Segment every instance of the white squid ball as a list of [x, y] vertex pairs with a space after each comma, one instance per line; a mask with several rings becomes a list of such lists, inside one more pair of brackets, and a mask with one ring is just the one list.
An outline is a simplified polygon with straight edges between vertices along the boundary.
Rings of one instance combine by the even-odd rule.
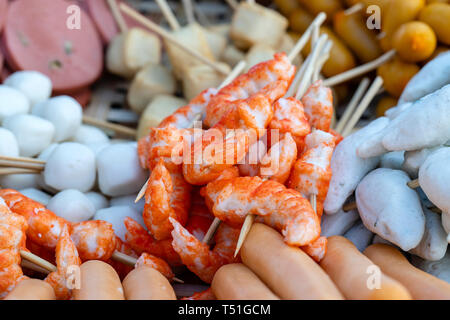
[[4, 84], [14, 88], [22, 92], [29, 100], [32, 106], [40, 102], [44, 101], [50, 97], [52, 90], [52, 84], [50, 78], [43, 74], [39, 72], [35, 71], [20, 71], [14, 73], [4, 80]]
[[39, 174], [12, 174], [8, 175], [0, 176], [0, 185], [4, 188], [9, 188], [17, 190], [28, 188], [37, 188], [38, 186], [38, 182]]
[[136, 221], [143, 226], [145, 226], [142, 215], [137, 212], [133, 209], [127, 206], [119, 206], [115, 207], [111, 207], [97, 211], [92, 220], [101, 220], [106, 221], [112, 224], [116, 235], [123, 241], [125, 241], [125, 235], [127, 231], [125, 227], [124, 222], [125, 217], [130, 217]]
[[24, 157], [33, 157], [37, 155], [47, 147], [50, 145], [55, 133], [55, 128], [53, 124], [47, 120], [32, 115], [24, 114], [19, 114], [6, 118], [3, 122], [3, 126], [14, 134], [18, 142], [20, 155]]
[[141, 213], [143, 212], [145, 204], [145, 200], [143, 199], [139, 200], [136, 204], [135, 201], [137, 194], [133, 194], [133, 195], [119, 197], [113, 198], [110, 201], [111, 206], [128, 206], [132, 208], [138, 212]]
[[60, 192], [53, 197], [48, 204], [47, 208], [52, 211], [57, 215], [71, 222], [77, 223], [78, 222], [86, 221], [92, 218], [95, 213], [95, 208], [91, 201], [87, 198], [85, 194], [77, 190], [72, 189], [68, 189]]
[[12, 132], [6, 129], [0, 127], [0, 155], [3, 156], [14, 157], [18, 157], [19, 155], [19, 148], [17, 140]]
[[18, 191], [27, 197], [44, 205], [45, 206], [47, 206], [51, 198], [52, 197], [48, 194], [38, 189], [34, 188], [26, 188]]
[[16, 89], [5, 85], [0, 85], [0, 124], [6, 118], [13, 115], [20, 114], [25, 114], [29, 112], [30, 108], [30, 103], [26, 96], [23, 93]]
[[87, 147], [81, 144], [71, 142], [67, 142], [57, 146], [50, 155], [45, 166], [44, 174], [45, 184], [58, 190], [72, 189], [76, 189], [82, 192], [87, 192], [94, 186], [96, 175], [96, 171], [95, 154]]
[[96, 156], [103, 150], [111, 144], [108, 142], [104, 143], [90, 143], [85, 145], [92, 150]]
[[105, 208], [109, 206], [109, 202], [107, 198], [101, 194], [97, 192], [89, 192], [84, 195], [91, 201], [95, 208], [95, 211]]
[[114, 144], [107, 147], [99, 153], [97, 157], [98, 175], [98, 179], [99, 187], [102, 193], [108, 196], [114, 197], [133, 194], [138, 192], [144, 184], [147, 179], [147, 174], [140, 166], [136, 147], [128, 143], [122, 143], [120, 144]]
[[85, 125], [81, 125], [76, 132], [72, 140], [79, 143], [87, 145], [97, 143], [108, 143], [109, 139], [107, 135], [101, 130], [93, 126]]
[[54, 141], [58, 142], [65, 141], [73, 137], [81, 125], [82, 121], [82, 107], [74, 98], [67, 96], [59, 96], [47, 100], [42, 107], [42, 117], [48, 120], [54, 124], [56, 130], [55, 133]]

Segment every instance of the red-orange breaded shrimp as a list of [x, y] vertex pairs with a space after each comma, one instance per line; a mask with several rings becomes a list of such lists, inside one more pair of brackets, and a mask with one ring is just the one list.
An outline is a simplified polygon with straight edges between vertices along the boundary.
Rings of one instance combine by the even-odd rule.
[[68, 225], [65, 225], [62, 230], [56, 248], [56, 257], [57, 271], [51, 273], [46, 277], [45, 281], [49, 283], [54, 289], [56, 298], [59, 300], [67, 300], [71, 298], [72, 294], [72, 288], [68, 285], [69, 277], [73, 274], [69, 273], [71, 267], [76, 267], [82, 264], [75, 245], [70, 237]]
[[303, 251], [311, 257], [317, 262], [319, 262], [322, 260], [326, 253], [327, 247], [327, 238], [322, 236], [310, 244], [300, 247]]
[[322, 85], [322, 81], [318, 79], [318, 81], [311, 85], [301, 100], [304, 106], [304, 109], [311, 127], [327, 132], [330, 130], [331, 123], [333, 114], [333, 98], [332, 94], [331, 89]]
[[172, 266], [180, 266], [181, 264], [180, 258], [174, 250], [172, 246], [172, 239], [157, 241], [148, 233], [146, 229], [137, 222], [129, 217], [124, 218], [124, 224], [127, 230], [125, 234], [125, 240], [128, 245], [138, 254], [143, 254], [141, 253], [146, 252], [163, 259], [167, 262]]
[[223, 265], [238, 261], [240, 258], [234, 258], [234, 252], [239, 234], [239, 229], [235, 229], [230, 227], [225, 224], [221, 224], [214, 238], [216, 244], [213, 250], [210, 250], [209, 246], [203, 243], [191, 234], [174, 219], [170, 219], [174, 227], [172, 232], [174, 249], [179, 255], [184, 265], [202, 280], [210, 284], [216, 271]]
[[174, 276], [174, 274], [171, 269], [167, 262], [162, 259], [145, 252], [138, 258], [138, 259], [136, 263], [135, 268], [137, 268], [141, 266], [147, 266], [153, 268], [158, 271], [163, 275], [169, 280], [173, 280]]
[[282, 133], [291, 133], [292, 136], [297, 136], [301, 137], [305, 136], [311, 132], [311, 128], [305, 113], [303, 105], [300, 101], [292, 97], [288, 98], [281, 98], [276, 101], [274, 105], [274, 115], [269, 125], [269, 128], [274, 129], [278, 129]]

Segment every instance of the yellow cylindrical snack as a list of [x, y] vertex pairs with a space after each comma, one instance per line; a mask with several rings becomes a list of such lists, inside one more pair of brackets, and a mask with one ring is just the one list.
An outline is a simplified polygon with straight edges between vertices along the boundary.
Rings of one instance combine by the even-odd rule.
[[446, 45], [450, 45], [450, 4], [446, 3], [434, 3], [426, 6], [421, 12], [419, 18], [422, 21], [428, 24], [435, 32], [439, 41]]
[[431, 56], [435, 50], [437, 42], [436, 36], [432, 28], [424, 22], [416, 21], [408, 22], [400, 26], [394, 34], [392, 38], [392, 43], [393, 47], [397, 52], [401, 59], [407, 62], [417, 62], [425, 60]]
[[299, 2], [296, 0], [275, 0], [274, 2], [279, 9], [282, 14], [286, 16], [289, 16], [289, 14], [299, 7]]
[[296, 8], [289, 16], [289, 25], [290, 29], [301, 34], [306, 31], [306, 30], [312, 22], [314, 20], [314, 16], [303, 8]]
[[392, 34], [396, 31], [398, 27], [404, 23], [414, 20], [419, 14], [425, 5], [425, 0], [391, 0], [383, 15], [382, 27], [382, 31], [385, 33], [385, 37], [381, 41], [382, 48], [386, 51], [392, 48], [391, 40]]
[[315, 16], [321, 12], [325, 12], [327, 16], [327, 21], [331, 21], [335, 13], [343, 9], [343, 8], [339, 0], [313, 0], [315, 1], [307, 0], [298, 0], [306, 9]]
[[365, 63], [375, 59], [382, 54], [382, 50], [376, 38], [375, 33], [368, 29], [364, 22], [364, 18], [360, 12], [358, 12], [351, 14], [347, 14], [343, 11], [342, 11], [335, 14], [334, 19], [334, 29], [337, 34], [357, 56], [361, 62]]
[[378, 103], [376, 109], [376, 115], [377, 117], [381, 117], [384, 116], [385, 112], [389, 109], [397, 105], [398, 100], [395, 98], [390, 96], [386, 96], [382, 98], [381, 98]]
[[378, 75], [382, 77], [384, 82], [384, 87], [388, 93], [397, 98], [400, 96], [408, 82], [420, 69], [416, 64], [406, 63], [397, 58], [384, 64], [377, 69]]

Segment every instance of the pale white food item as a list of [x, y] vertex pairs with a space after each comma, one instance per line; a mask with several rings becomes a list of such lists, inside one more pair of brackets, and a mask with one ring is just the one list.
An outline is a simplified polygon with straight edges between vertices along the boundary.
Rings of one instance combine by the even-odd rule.
[[[84, 192], [91, 190], [94, 185], [96, 176], [96, 163], [95, 154], [87, 147], [81, 144], [72, 142], [64, 142], [66, 143], [59, 144], [51, 153], [46, 163], [44, 173], [45, 184], [57, 190], [75, 189]], [[116, 171], [116, 175], [120, 173], [120, 171]]]
[[18, 114], [25, 114], [29, 112], [30, 108], [30, 103], [27, 97], [20, 91], [12, 87], [4, 85], [0, 85], [0, 125], [4, 120], [6, 118]]
[[27, 189], [23, 189], [19, 190], [20, 193], [27, 197], [44, 205], [45, 206], [47, 206], [52, 197], [48, 194], [36, 188], [25, 188]]
[[12, 132], [4, 128], [0, 128], [0, 155], [3, 156], [14, 157], [18, 157], [19, 155], [19, 146], [17, 140]]
[[401, 169], [408, 173], [411, 178], [417, 178], [419, 171], [420, 167], [431, 153], [443, 147], [441, 146], [430, 148], [426, 148], [419, 150], [410, 151], [406, 151], [404, 157], [404, 161]]
[[371, 136], [375, 134], [386, 126], [389, 121], [386, 117], [381, 117], [353, 134], [345, 138], [336, 148], [332, 157], [331, 163], [331, 167], [333, 174], [331, 179], [328, 193], [324, 205], [324, 209], [327, 214], [334, 214], [340, 210], [348, 197], [352, 194], [363, 177], [378, 165], [380, 157], [365, 159], [360, 158], [356, 153], [358, 146]]
[[398, 105], [394, 107], [387, 110], [386, 109], [385, 116], [392, 120], [398, 116], [398, 115], [409, 107], [413, 104], [412, 102], [408, 102], [406, 103], [398, 104]]
[[450, 147], [444, 147], [435, 151], [428, 156], [420, 168], [418, 177], [420, 186], [429, 199], [434, 204], [444, 212], [450, 212]]
[[411, 180], [404, 171], [380, 168], [371, 172], [361, 181], [356, 190], [356, 203], [362, 220], [367, 229], [379, 235], [383, 238], [397, 245], [405, 251], [415, 248], [419, 244], [423, 237], [425, 228], [425, 218], [418, 194], [406, 184]]
[[102, 193], [108, 196], [114, 197], [133, 194], [137, 193], [145, 183], [148, 177], [148, 174], [141, 167], [138, 159], [137, 148], [133, 145], [129, 143], [120, 143], [118, 144], [113, 144], [107, 147], [100, 152], [97, 157], [98, 175], [98, 181], [99, 187]]
[[36, 71], [28, 70], [23, 71], [18, 71], [12, 74], [5, 79], [4, 84], [8, 86], [12, 87], [20, 91], [27, 97], [30, 102], [31, 106], [44, 101], [51, 97], [52, 89], [52, 83], [49, 77], [40, 72]]
[[144, 198], [140, 199], [136, 204], [135, 201], [136, 197], [137, 199], [137, 194], [133, 194], [133, 195], [124, 196], [112, 198], [110, 201], [110, 205], [113, 206], [128, 206], [132, 208], [139, 213], [143, 213], [144, 208], [145, 204], [145, 200]]
[[88, 125], [81, 125], [77, 130], [74, 135], [72, 139], [72, 141], [86, 145], [108, 143], [109, 139], [107, 135], [100, 129], [96, 127]]
[[361, 253], [362, 252], [371, 244], [374, 235], [371, 231], [366, 228], [362, 222], [363, 221], [359, 221], [344, 234], [344, 237], [353, 242], [353, 243]]
[[37, 155], [47, 147], [50, 145], [55, 134], [55, 127], [50, 121], [28, 114], [18, 114], [6, 118], [3, 122], [3, 126], [14, 134], [18, 143], [20, 156], [25, 157], [33, 157]]
[[444, 212], [442, 212], [441, 217], [441, 222], [444, 229], [447, 234], [447, 242], [449, 242], [450, 244], [450, 213]]
[[213, 54], [216, 60], [220, 60], [227, 45], [227, 36], [217, 31], [212, 30], [203, 28], [203, 31], [205, 35], [207, 43]]
[[222, 60], [232, 67], [233, 67], [241, 61], [245, 59], [245, 53], [234, 46], [235, 45], [229, 44], [225, 49], [222, 56]]
[[67, 189], [56, 194], [50, 201], [46, 207], [57, 215], [71, 222], [76, 223], [89, 220], [94, 216], [95, 212], [95, 208], [93, 204], [86, 196], [86, 195], [79, 191], [74, 189]]
[[[218, 72], [211, 67], [207, 65], [201, 64], [203, 65], [195, 65], [190, 67], [186, 67], [182, 77], [183, 91], [185, 98], [189, 101], [194, 98], [203, 91], [209, 88], [215, 88], [219, 86], [223, 81], [226, 77]], [[216, 63], [220, 65], [229, 72], [230, 70], [229, 66], [223, 63]]]
[[411, 261], [413, 265], [422, 270], [440, 279], [450, 283], [450, 252], [447, 253], [441, 260], [437, 261], [428, 261], [416, 256], [412, 256]]
[[348, 231], [355, 223], [355, 222], [359, 220], [359, 215], [357, 210], [353, 210], [346, 212], [340, 209], [337, 213], [330, 215], [323, 215], [321, 225], [321, 236], [328, 237], [336, 235], [344, 235], [346, 231]]
[[109, 207], [109, 200], [103, 195], [97, 192], [91, 191], [92, 192], [85, 193], [85, 195], [91, 202], [94, 206], [96, 212], [97, 211], [104, 208]]
[[447, 234], [442, 225], [441, 221], [441, 217], [437, 213], [433, 212], [426, 208], [423, 208], [425, 215], [426, 222], [425, 227], [425, 232], [423, 237], [418, 246], [411, 250], [409, 252], [418, 256], [426, 260], [437, 261], [443, 258], [447, 250], [448, 245], [447, 238]]
[[381, 157], [380, 166], [380, 167], [384, 168], [388, 168], [392, 169], [401, 170], [404, 162], [404, 156], [405, 152], [403, 151], [397, 151], [393, 152], [390, 152], [385, 154]]
[[246, 72], [252, 67], [255, 65], [264, 61], [271, 60], [276, 52], [276, 50], [272, 47], [264, 43], [255, 43], [250, 49], [247, 53], [245, 58], [246, 62], [246, 66], [245, 71]]
[[4, 188], [8, 188], [18, 190], [28, 188], [37, 188], [38, 186], [38, 180], [40, 176], [39, 174], [12, 174], [8, 175], [0, 175], [0, 185]]
[[450, 83], [450, 50], [439, 55], [428, 63], [410, 80], [400, 96], [399, 103], [415, 101], [437, 90]]
[[[55, 149], [58, 145], [57, 143], [52, 143], [46, 148], [38, 155], [37, 159], [44, 161], [47, 161], [51, 154]], [[45, 183], [44, 175], [40, 174], [38, 178], [38, 183], [39, 187], [52, 194], [55, 194], [59, 191], [53, 188], [52, 188]]]
[[125, 241], [125, 235], [127, 231], [123, 222], [126, 217], [129, 217], [133, 219], [141, 225], [145, 226], [143, 219], [141, 214], [140, 214], [132, 208], [128, 206], [115, 206], [99, 210], [94, 214], [93, 220], [101, 220], [106, 221], [112, 224], [115, 234], [123, 241]]

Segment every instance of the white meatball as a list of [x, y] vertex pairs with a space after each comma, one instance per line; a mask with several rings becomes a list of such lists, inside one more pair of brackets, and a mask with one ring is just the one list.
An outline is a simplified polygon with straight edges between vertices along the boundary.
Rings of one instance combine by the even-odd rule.
[[14, 157], [18, 157], [19, 155], [19, 148], [17, 140], [12, 132], [4, 128], [0, 128], [0, 155], [3, 156]]
[[351, 241], [357, 248], [360, 252], [363, 252], [371, 243], [374, 236], [374, 235], [371, 231], [366, 228], [362, 222], [363, 221], [360, 221], [357, 223], [344, 234], [344, 237]]
[[331, 215], [323, 215], [321, 225], [321, 235], [326, 237], [330, 237], [336, 235], [342, 235], [352, 227], [355, 223], [355, 222], [359, 220], [359, 215], [357, 210], [353, 210], [346, 212], [341, 210], [336, 213]]
[[103, 194], [113, 197], [137, 193], [144, 184], [147, 179], [147, 174], [140, 166], [136, 147], [128, 143], [122, 143], [120, 144], [114, 144], [107, 147], [99, 153], [97, 157], [98, 175], [98, 179], [99, 187]]
[[[39, 154], [37, 158], [40, 160], [47, 161], [53, 151], [55, 150], [58, 145], [57, 143], [53, 143], [46, 148]], [[38, 181], [38, 185], [43, 189], [48, 192], [52, 194], [55, 194], [59, 191], [53, 188], [52, 188], [45, 183], [44, 174], [42, 173], [43, 174], [39, 175]]]
[[95, 154], [87, 147], [81, 144], [70, 142], [59, 144], [50, 155], [45, 166], [44, 175], [45, 183], [49, 186], [58, 190], [72, 189], [76, 189], [82, 192], [87, 192], [94, 186], [96, 174], [96, 169]]
[[111, 206], [128, 206], [132, 208], [138, 212], [141, 213], [143, 212], [145, 204], [145, 200], [143, 199], [142, 199], [136, 203], [135, 204], [135, 200], [137, 196], [137, 194], [133, 194], [133, 195], [119, 197], [113, 198], [110, 201]]
[[420, 150], [410, 151], [406, 151], [404, 155], [404, 161], [402, 165], [402, 169], [409, 174], [411, 178], [417, 178], [419, 171], [420, 167], [424, 162], [429, 155], [443, 146], [438, 146], [433, 148], [425, 148]]
[[96, 156], [104, 149], [110, 145], [110, 143], [109, 142], [105, 143], [90, 143], [85, 145], [92, 150]]
[[81, 125], [76, 132], [72, 140], [79, 143], [87, 145], [97, 143], [108, 143], [109, 139], [107, 135], [101, 130], [93, 126], [85, 125]]
[[5, 79], [4, 84], [15, 88], [23, 93], [27, 97], [30, 102], [32, 106], [40, 102], [44, 101], [50, 97], [52, 90], [52, 84], [50, 78], [43, 74], [39, 72], [35, 71], [20, 71], [14, 73]]
[[19, 114], [6, 118], [3, 122], [3, 126], [14, 134], [18, 142], [20, 155], [24, 157], [34, 157], [42, 151], [48, 146], [49, 146], [54, 136], [55, 128], [53, 124], [47, 120], [32, 115], [24, 114]]
[[52, 211], [57, 215], [71, 222], [75, 223], [89, 220], [94, 216], [95, 212], [95, 208], [91, 201], [81, 192], [77, 190], [72, 189], [68, 189], [60, 192], [53, 197], [48, 204], [47, 208]]
[[397, 245], [405, 251], [411, 250], [417, 246], [423, 237], [425, 228], [425, 217], [421, 205], [419, 197], [415, 190], [408, 187], [407, 184], [410, 180], [407, 174], [404, 171], [381, 168], [371, 172], [361, 181], [356, 190], [356, 203], [362, 220], [367, 229], [379, 235], [383, 238]]
[[8, 175], [0, 176], [0, 185], [5, 188], [9, 188], [17, 190], [21, 189], [30, 188], [37, 188], [38, 186], [38, 182], [39, 174], [12, 174]]
[[123, 241], [125, 241], [126, 228], [123, 222], [126, 217], [130, 217], [136, 221], [144, 227], [145, 225], [141, 214], [140, 214], [130, 207], [126, 206], [115, 206], [117, 207], [112, 207], [104, 209], [97, 211], [92, 220], [101, 220], [106, 221], [112, 224], [116, 235]]
[[27, 197], [44, 205], [45, 206], [47, 206], [51, 198], [52, 197], [48, 194], [38, 189], [34, 188], [26, 188], [18, 191]]
[[82, 121], [82, 107], [74, 98], [67, 96], [59, 96], [47, 100], [42, 107], [42, 117], [53, 123], [55, 127], [55, 134], [54, 141], [59, 142], [68, 140], [74, 136], [81, 125]]
[[97, 192], [89, 192], [84, 195], [91, 201], [95, 208], [95, 211], [105, 208], [109, 206], [109, 202], [107, 198], [101, 194]]
[[405, 152], [401, 151], [397, 151], [393, 152], [390, 152], [385, 154], [381, 157], [380, 166], [380, 167], [393, 169], [400, 170], [402, 169], [402, 165], [404, 161], [404, 156]]
[[13, 115], [20, 114], [24, 114], [28, 113], [30, 109], [30, 105], [29, 101], [25, 95], [17, 89], [9, 87], [10, 86], [0, 85], [0, 124], [6, 118]]

